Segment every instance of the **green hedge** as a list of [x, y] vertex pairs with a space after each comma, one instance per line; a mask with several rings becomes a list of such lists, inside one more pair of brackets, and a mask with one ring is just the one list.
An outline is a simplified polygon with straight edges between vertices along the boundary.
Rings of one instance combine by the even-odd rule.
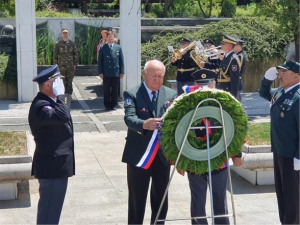
[[174, 79], [174, 76], [176, 68], [171, 66], [169, 62], [170, 55], [167, 49], [167, 45], [171, 45], [175, 48], [179, 48], [179, 41], [182, 36], [187, 37], [193, 40], [198, 40], [202, 41], [206, 38], [212, 39], [216, 44], [217, 47], [221, 41], [224, 34], [230, 35], [245, 40], [244, 49], [247, 55], [248, 61], [260, 60], [263, 63], [272, 59], [278, 58], [284, 56], [284, 47], [294, 39], [291, 33], [283, 33], [277, 32], [279, 29], [279, 25], [270, 18], [236, 18], [228, 20], [223, 20], [219, 22], [205, 25], [202, 29], [195, 31], [188, 30], [182, 33], [168, 33], [164, 36], [160, 35], [155, 35], [152, 41], [142, 45], [142, 64], [143, 66], [148, 59], [158, 59], [164, 61], [167, 66], [166, 79]]
[[2, 53], [1, 55], [0, 53], [0, 80], [4, 82], [9, 84], [13, 84], [16, 88], [17, 86], [17, 63], [16, 56], [12, 55], [7, 55], [6, 53]]

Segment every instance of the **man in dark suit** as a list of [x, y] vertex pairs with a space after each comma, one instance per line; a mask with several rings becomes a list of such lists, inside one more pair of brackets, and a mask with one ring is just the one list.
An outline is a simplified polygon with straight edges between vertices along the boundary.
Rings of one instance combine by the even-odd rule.
[[111, 110], [115, 110], [118, 103], [118, 90], [120, 83], [120, 79], [122, 79], [124, 75], [124, 59], [121, 46], [114, 43], [115, 36], [113, 31], [109, 31], [107, 37], [108, 43], [104, 45], [100, 48], [100, 52], [98, 62], [98, 70], [100, 78], [103, 80], [104, 94], [104, 105], [107, 111]]
[[[260, 84], [259, 92], [260, 96], [270, 101], [271, 105], [270, 109], [271, 123], [271, 151], [273, 152], [274, 172], [275, 188], [278, 204], [279, 216], [281, 224], [299, 224], [299, 203], [300, 189], [299, 185], [300, 167], [300, 145], [299, 141], [300, 129], [300, 123], [299, 119], [300, 111], [299, 103], [300, 93], [300, 63], [288, 60], [281, 66], [273, 67], [267, 70]], [[277, 68], [279, 71], [278, 77], [280, 86], [276, 89], [271, 88], [272, 83], [277, 77]]]
[[223, 55], [220, 59], [221, 61], [219, 65], [210, 63], [211, 62], [200, 62], [200, 66], [209, 69], [218, 69], [218, 73], [217, 82], [216, 88], [222, 90], [226, 91], [230, 93], [236, 98], [238, 99], [240, 81], [241, 77], [241, 69], [239, 65], [241, 64], [238, 56], [234, 53], [233, 49], [237, 42], [237, 39], [227, 35], [224, 35], [222, 41], [221, 45], [221, 49], [225, 54], [223, 59]]
[[[143, 83], [124, 92], [125, 106], [125, 122], [128, 127], [126, 142], [122, 159], [122, 162], [127, 163], [127, 179], [129, 195], [128, 206], [128, 224], [143, 224], [143, 222], [150, 179], [152, 178], [150, 197], [152, 213], [151, 216], [151, 224], [154, 223], [165, 191], [169, 180], [170, 167], [169, 163], [163, 155], [159, 147], [159, 141], [157, 135], [157, 129], [161, 121], [162, 116], [166, 110], [165, 103], [174, 99], [177, 93], [168, 87], [162, 86], [165, 72], [165, 67], [162, 62], [155, 60], [151, 60], [146, 63], [143, 71], [144, 79]], [[167, 198], [164, 203], [158, 219], [165, 219], [167, 214], [168, 203]]]
[[32, 164], [32, 173], [39, 182], [39, 191], [40, 197], [38, 205], [37, 218], [37, 224], [58, 224], [60, 217], [67, 188], [68, 182], [68, 177], [75, 175], [74, 140], [72, 119], [70, 113], [71, 96], [63, 93], [65, 90], [57, 64], [43, 71], [36, 76], [33, 81], [38, 83], [39, 87], [39, 91], [37, 95], [34, 99], [31, 105], [28, 118], [30, 127], [36, 146]]

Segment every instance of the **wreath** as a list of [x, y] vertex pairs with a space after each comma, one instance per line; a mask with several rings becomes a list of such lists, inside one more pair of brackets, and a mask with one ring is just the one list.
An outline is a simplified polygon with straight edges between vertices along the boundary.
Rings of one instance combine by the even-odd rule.
[[[226, 132], [226, 121], [232, 121], [233, 131], [233, 137], [227, 143], [228, 157], [230, 157], [241, 152], [241, 151], [247, 131], [247, 125], [248, 119], [242, 107], [241, 103], [236, 100], [230, 93], [221, 90], [205, 88], [187, 94], [185, 93], [176, 98], [163, 116], [162, 123], [159, 132], [161, 147], [166, 158], [172, 162], [176, 161], [179, 153], [181, 144], [176, 144], [178, 137], [178, 131], [181, 120], [189, 114], [191, 115], [199, 103], [203, 100], [210, 98], [218, 100], [222, 106], [224, 115], [227, 114], [228, 116], [224, 117], [225, 129]], [[208, 172], [208, 168], [207, 153], [206, 154], [206, 160], [196, 160], [181, 154], [177, 166], [178, 169], [182, 169], [186, 171], [191, 171], [198, 175]], [[189, 129], [186, 143], [199, 153], [205, 149], [207, 152], [207, 142], [206, 138], [197, 137], [195, 130]], [[211, 167], [212, 170], [220, 169], [226, 159], [225, 144], [220, 153], [219, 153], [210, 157]], [[220, 139], [223, 135], [223, 128], [210, 130], [212, 133], [209, 137], [209, 144], [212, 148], [220, 142]], [[200, 112], [202, 107], [209, 109], [217, 107], [219, 108], [219, 104], [215, 101], [211, 100], [207, 100], [201, 104], [197, 113]], [[207, 120], [215, 126], [221, 125], [221, 121], [215, 117], [206, 116]], [[204, 120], [199, 117], [195, 116], [191, 127], [198, 125]]]

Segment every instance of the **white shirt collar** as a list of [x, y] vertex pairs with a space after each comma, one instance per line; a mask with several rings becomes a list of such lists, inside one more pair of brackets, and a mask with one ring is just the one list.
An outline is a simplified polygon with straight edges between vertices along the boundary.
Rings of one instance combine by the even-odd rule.
[[295, 87], [295, 86], [300, 85], [300, 82], [286, 89], [284, 89], [285, 94], [286, 93]]
[[[153, 93], [152, 95], [152, 90], [149, 89], [144, 81], [143, 82], [143, 83], [148, 93], [150, 99], [152, 102]], [[158, 94], [158, 91], [156, 91], [156, 94]]]
[[231, 51], [226, 54], [225, 55], [226, 58], [232, 51], [233, 53], [233, 50]]

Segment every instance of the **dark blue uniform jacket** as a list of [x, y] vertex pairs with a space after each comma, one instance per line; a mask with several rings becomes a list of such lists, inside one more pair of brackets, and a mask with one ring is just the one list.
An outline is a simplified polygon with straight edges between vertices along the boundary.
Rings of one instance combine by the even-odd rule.
[[295, 158], [299, 159], [299, 141], [300, 137], [299, 128], [299, 108], [300, 86], [298, 85], [286, 93], [282, 94], [282, 88], [274, 89], [271, 88], [272, 81], [263, 78], [260, 84], [259, 92], [260, 96], [272, 102], [270, 111], [271, 119], [271, 151], [276, 153], [281, 156], [289, 158]]
[[72, 119], [70, 113], [70, 104], [71, 100], [69, 95], [58, 95], [56, 103], [46, 95], [40, 92], [39, 92], [33, 101], [31, 105], [28, 118], [30, 127], [36, 146], [32, 166], [32, 175], [40, 179], [50, 179], [70, 177], [75, 175], [74, 141]]

